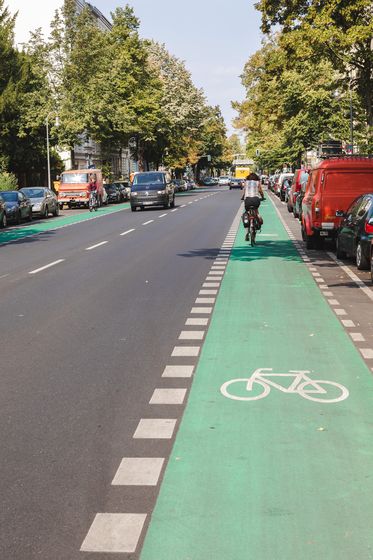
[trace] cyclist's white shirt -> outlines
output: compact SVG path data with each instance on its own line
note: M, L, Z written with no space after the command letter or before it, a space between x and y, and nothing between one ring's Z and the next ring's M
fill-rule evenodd
M260 197L259 186L259 181L251 180L245 181L244 198L253 197Z

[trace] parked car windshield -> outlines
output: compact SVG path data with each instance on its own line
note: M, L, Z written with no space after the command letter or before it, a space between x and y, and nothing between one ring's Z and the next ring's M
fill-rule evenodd
M44 188L26 188L21 191L27 196L30 198L39 198L44 197L45 193Z
M137 187L143 185L149 185L151 184L156 186L156 185L160 186L164 184L164 175L160 173L150 173L142 174L140 173L134 177L133 185Z
M70 183L74 184L81 183L87 183L89 182L87 173L70 173L66 174L62 174L62 183Z
M111 184L107 185L105 185L105 190L108 192L112 192L116 191L116 186Z
M1 197L2 197L4 201L9 202L17 201L18 199L18 193L16 192L8 192L4 191L1 193Z

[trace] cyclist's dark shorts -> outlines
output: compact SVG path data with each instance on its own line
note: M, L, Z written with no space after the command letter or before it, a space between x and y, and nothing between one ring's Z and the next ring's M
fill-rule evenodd
M250 207L259 208L261 201L259 197L248 197L244 199L245 208L246 212Z

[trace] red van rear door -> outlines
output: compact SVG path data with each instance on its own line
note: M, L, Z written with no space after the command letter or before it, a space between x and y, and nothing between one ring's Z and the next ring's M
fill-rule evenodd
M326 228L331 227L331 223L338 226L342 218L337 218L335 214L337 210L346 211L355 198L362 194L366 193L373 192L373 168L365 171L360 170L356 171L350 170L326 170L321 178L320 216L322 223L322 227Z

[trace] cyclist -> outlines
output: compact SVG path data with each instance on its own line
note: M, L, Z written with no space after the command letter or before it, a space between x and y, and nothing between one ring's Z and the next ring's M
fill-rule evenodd
M90 201L92 197L93 206L94 205L98 205L98 190L96 178L94 175L90 175L88 189L88 190Z
M257 220L257 228L259 231L263 224L263 220L258 211L261 202L264 198L263 190L261 185L259 176L255 173L251 173L251 174L247 176L243 193L241 200L245 201L244 202L245 208L246 213L251 208L255 209ZM248 232L246 235L246 241L248 238Z

